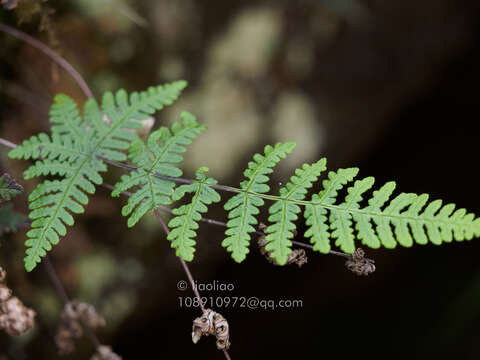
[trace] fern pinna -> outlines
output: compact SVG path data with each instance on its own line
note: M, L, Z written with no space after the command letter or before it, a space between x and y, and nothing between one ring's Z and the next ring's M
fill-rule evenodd
M210 170L206 167L200 167L196 173L196 180L191 184L179 186L175 191L173 197L175 201L182 199L186 193L193 193L191 202L172 210L172 212L175 216L167 225L171 229L167 239L172 241L172 247L177 249L176 255L181 257L187 261L193 260L195 242L193 239L196 235L195 231L199 227L198 223L202 218L201 213L206 213L208 209L207 205L221 201L221 198L217 191L210 186L218 184L216 180L206 175L206 171Z
M186 152L186 148L198 134L205 130L204 126L197 123L196 118L188 112L181 112L181 123L174 122L170 130L166 127L162 127L148 136L147 145L139 139L132 144L129 153L129 159L138 168L127 175L123 175L120 182L116 184L112 196L117 197L123 192L132 188L136 188L128 202L122 209L122 216L129 216L128 227L134 226L147 212L155 210L159 205L171 205L175 182L165 177L178 177L182 175L182 170L175 166L183 161L182 153Z
M152 87L141 93L134 92L129 97L123 89L114 94L108 92L104 94L100 107L94 99L89 99L85 104L82 118L74 101L66 95L56 95L50 113L50 120L54 125L51 130L51 136L42 133L25 141L15 149L8 153L11 158L33 159L37 161L24 173L26 179L40 176L53 175L62 176L61 180L44 180L29 196L31 227L27 234L25 264L26 270L31 271L51 247L59 242L60 236L66 236L66 225L71 226L75 223L71 213L82 213L88 201L87 194L95 193L95 186L103 182L100 172L108 170L103 159L122 162L126 157L124 152L137 137L134 130L141 128L140 120L172 103L186 85L183 80L162 86Z
M250 239L250 233L255 231L253 225L258 224L255 215L259 214L259 207L264 205L263 199L250 193L253 192L259 194L267 193L270 189L267 183L269 179L267 175L272 173L274 167L281 159L286 157L295 148L295 143L291 142L279 143L272 147L269 145L265 146L265 155L255 154L252 161L248 163L248 167L244 174L248 180L244 181L240 184L242 191L228 200L223 207L229 212L228 217L227 229L225 233L228 237L222 242L222 246L232 253L232 257L235 261L240 262L244 260L249 251L248 247Z

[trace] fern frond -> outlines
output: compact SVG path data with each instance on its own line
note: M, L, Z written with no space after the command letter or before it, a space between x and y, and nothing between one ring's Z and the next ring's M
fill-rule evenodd
M271 252L271 256L279 265L283 265L287 262L288 256L292 251L290 248L292 244L290 240L293 236L293 231L296 227L294 221L298 218L297 214L301 211L300 207L290 200L303 200L307 191L326 168L326 160L322 159L312 165L304 164L301 169L296 169L294 174L285 186L280 189L280 196L281 200L276 201L269 209L269 216L268 220L273 223L266 228L267 235L265 239L267 242L265 249Z
M49 175L56 175L64 178L59 181L46 181L38 186L30 196L30 208L31 230L27 233L25 267L30 272L51 247L59 242L60 236L66 236L66 226L72 226L74 222L72 214L82 213L88 201L88 194L93 194L96 186L103 182L101 175L107 168L103 158L116 161L125 160L126 156L122 153L137 136L131 131L140 127L139 121L158 110L171 103L176 99L186 83L182 81L149 89L140 93L132 93L129 98L124 90L120 90L114 95L110 93L104 94L101 109L94 99L89 99L84 106L84 117L80 117L75 101L62 94L56 96L50 112L50 120L53 124L51 132L51 137L43 133L31 137L9 153L9 157L38 160L23 174L28 178Z
M1 204L1 200L9 201L9 200L23 192L23 187L14 180L9 174L6 173L1 176L0 177L0 202Z
M196 180L191 184L179 186L175 191L172 199L176 201L184 197L185 193L194 193L191 202L178 208L171 210L175 217L171 219L168 225L171 230L167 239L172 241L171 246L176 249L176 255L187 261L193 260L196 231L199 227L198 223L202 217L201 213L207 212L207 205L221 201L220 195L210 186L217 184L217 181L205 174L209 169L205 167L200 167L196 173Z
M181 123L173 123L171 130L163 126L148 137L146 146L140 139L133 143L128 158L139 168L121 177L121 181L116 184L112 196L119 196L121 192L128 190L134 187L138 187L129 198L127 204L122 209L122 216L130 216L127 223L128 227L134 226L147 212L155 210L158 206L171 204L173 192L175 185L173 181L159 178L157 175L172 177L178 177L182 175L182 171L174 165L183 162L183 154L186 150L186 146L191 144L192 140L206 128L198 123L195 117L186 111L181 113Z
M239 263L244 260L249 251L250 233L255 231L254 225L258 223L254 215L259 215L259 208L265 204L263 199L251 193L267 193L270 189L267 183L269 179L267 175L271 174L274 168L279 161L293 151L296 144L293 142L278 143L273 147L269 145L265 146L264 151L264 155L259 154L255 154L252 161L249 162L244 174L247 179L240 184L241 188L244 192L238 193L227 201L224 206L225 210L229 211L226 234L228 236L222 241L222 246L232 253L232 258Z

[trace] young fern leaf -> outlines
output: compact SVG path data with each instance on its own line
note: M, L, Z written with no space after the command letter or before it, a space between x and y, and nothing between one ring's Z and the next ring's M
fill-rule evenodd
M240 184L241 189L245 192L238 193L227 201L224 206L225 210L229 211L226 234L228 236L222 241L222 246L232 253L232 258L237 262L242 262L245 258L249 251L250 233L255 231L253 225L258 224L255 215L259 215L259 208L265 204L263 199L251 193L267 193L270 189L267 183L269 179L267 175L271 174L274 168L279 161L293 151L296 145L293 141L285 143L278 143L273 147L269 145L265 146L264 155L255 154L252 161L249 162L244 174L247 179Z
M31 271L51 247L59 242L60 236L66 236L66 225L71 226L75 223L71 213L82 213L88 201L87 194L95 193L95 186L103 182L100 172L106 171L106 165L102 159L121 161L126 158L122 151L128 148L129 144L137 137L133 131L141 127L139 120L143 119L173 102L186 85L182 80L171 84L150 88L146 91L129 95L124 90L120 90L114 95L108 92L103 96L101 108L93 98L86 101L83 120L74 101L67 96L61 94L56 96L50 112L50 121L55 124L51 130L51 137L43 133L24 141L21 145L9 152L11 158L33 159L37 161L24 174L26 179L46 175L60 175L62 180L51 181L47 180L39 185L30 195L29 200L31 230L27 232L25 266L27 271Z
M186 150L186 146L190 144L195 137L205 130L205 126L199 124L194 116L186 111L181 113L181 123L174 122L170 130L166 127L162 127L149 135L146 145L139 139L130 146L129 158L138 168L126 175L122 176L120 181L115 186L112 196L117 197L122 192L134 187L138 187L129 198L127 204L122 209L122 216L129 216L127 223L128 227L134 226L147 212L155 210L159 205L171 205L175 184L172 180L158 178L158 175L170 177L181 177L182 171L172 164L180 164L184 160L182 155Z
M280 200L276 201L269 209L269 216L268 220L273 223L266 228L267 237L264 239L268 242L265 249L271 252L271 256L279 265L283 265L287 262L288 256L292 251L290 247L292 244L290 240L293 236L293 231L296 227L294 221L298 218L297 214L302 210L299 206L292 201L304 200L307 191L326 168L326 160L322 159L312 165L304 164L301 169L296 169L295 173L284 187L280 189Z
M469 240L476 236L480 236L480 218L475 219L474 214L467 214L465 209L454 210L455 204L448 204L442 207L441 200L433 201L422 211L428 200L428 194L417 195L410 193L401 193L389 201L391 195L395 188L395 182L388 182L378 190L373 192L373 197L369 198L367 207L361 208L360 204L363 194L373 186L374 180L372 176L356 182L347 189L347 195L344 202L335 204L338 193L346 184L352 181L358 172L357 168L351 168L329 173L328 179L323 181L323 190L313 195L311 201L306 206L304 215L308 226L305 236L310 238L315 250L325 253L330 252L330 239L336 239L335 244L341 248L344 252L351 253L355 250L353 222L363 244L372 248L378 248L381 244L387 248L394 248L397 243L406 247L412 246L414 242L425 245L429 240L433 243L438 245L443 242ZM329 210L330 214L329 220L326 215Z
M193 260L196 231L199 227L198 223L202 217L201 213L207 212L207 205L221 201L220 195L209 185L214 185L218 182L204 174L208 171L208 167L200 167L196 173L196 180L192 184L182 185L175 189L173 200L177 201L184 197L185 193L194 193L191 202L178 208L171 210L175 217L171 219L168 225L171 230L167 239L172 241L171 247L176 249L176 255L187 261Z

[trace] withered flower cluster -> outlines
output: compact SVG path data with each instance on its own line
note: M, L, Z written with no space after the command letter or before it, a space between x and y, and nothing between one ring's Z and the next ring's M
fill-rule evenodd
M7 272L0 266L0 329L4 329L9 335L17 336L22 334L34 327L36 313L32 309L28 308L16 297L12 296L12 291L5 283Z
M56 336L55 337L55 341L60 355L64 355L72 353L75 349L75 344L74 340L80 338L83 334L83 325L89 326L89 327L94 329L105 325L105 320L96 311L92 305L84 302L71 301L66 304L61 315L61 321L58 327Z
M230 346L229 335L229 326L227 321L221 314L217 313L210 309L206 309L201 317L196 318L193 322L192 331L192 341L196 344L202 336L215 335L217 339L216 344L218 349L221 350L228 349Z
M296 264L299 268L308 262L308 258L304 249L293 249L291 253L288 256L287 261L285 265ZM259 226L259 230L265 234L259 237L257 243L260 252L271 264L278 265L275 259L270 256L271 252L266 250L265 248L267 244L265 231L266 225L260 222ZM296 230L293 230L294 236L297 234Z
M345 262L345 266L354 273L359 276L367 276L372 273L377 269L374 264L374 260L365 258L365 252L361 248L357 248L355 252L352 254L350 259Z

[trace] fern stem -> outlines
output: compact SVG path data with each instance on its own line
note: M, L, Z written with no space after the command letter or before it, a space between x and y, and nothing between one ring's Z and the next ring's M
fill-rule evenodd
M50 280L58 295L63 301L64 305L69 304L70 300L64 287L58 275L49 258L48 253L42 262L42 264ZM101 345L100 341L90 327L82 321L80 320L84 329L86 330L87 335L90 339L96 349Z
M178 257L179 260L185 272L190 284L193 291L199 303L202 312L205 312L205 309L201 300L201 297L196 286L192 275L187 264L186 263L181 257ZM161 216L161 214L157 211L159 210L154 210L154 213L161 225L167 236L168 236L169 232L170 232L166 223Z
M399 219L415 221L419 219L418 218L401 215L395 215L391 214L387 215L380 212L370 212L360 209L344 208L338 205L328 204L320 202L316 203L311 201L289 199L278 196L254 192L225 185L213 184L206 184L206 185L221 191L236 193L244 193L272 201L278 201L280 200L293 203L302 206L312 205L314 206L318 205L326 209L333 210L346 211L350 213L358 213L372 217L380 215L394 219ZM97 158L113 166L125 169L125 170L132 171L139 169L135 166L131 165L109 160L101 156L97 156ZM192 184L193 180L184 178L170 177L154 173L153 176L161 179L175 181L173 182L188 184ZM0 144L14 149L17 145L0 137ZM423 222L433 221L447 224L447 222L442 220L425 218Z
M0 22L0 31L8 34L27 43L33 47L39 50L49 57L54 62L64 69L68 73L69 73L76 82L83 92L86 97L90 98L94 97L92 92L83 78L73 67L69 62L62 57L57 54L50 48L46 45L23 32Z
M282 200L304 206L309 205L320 205L328 209L347 210L335 205L329 205L321 203L317 203L301 200L286 199L279 196L265 194L253 192L225 185L211 184L204 183L206 185L221 191L237 193L245 193L259 197L268 200L275 201ZM139 170L136 166L113 161L101 156L97 156L97 158L113 166L122 168L129 171ZM192 184L193 180L184 178L170 177L154 173L153 176L161 179L174 181L178 183L188 184ZM14 149L17 145L0 137L0 144ZM378 215L375 213L371 213L355 209L348 209L349 212L356 212L368 215ZM408 217L402 216L401 219L411 219ZM393 219L397 216L391 215Z
M381 212L376 212L366 211L361 208L357 209L351 208L345 208L339 205L330 204L326 204L322 202L316 202L305 200L296 200L268 194L254 192L237 188L231 186L215 184L206 184L206 185L218 190L227 192L238 193L244 193L258 197L266 200L275 201L281 201L290 202L302 206L312 205L313 206L320 206L329 210L346 211L350 213L356 213L373 217L381 215L381 216L393 219L397 219L415 221L420 220L416 217L403 215L385 214ZM114 166L131 171L137 170L138 168L132 165L111 161L100 156L96 156L100 159ZM170 180L179 183L190 184L194 182L192 180L184 178L170 177L155 173L151 176L166 180ZM434 221L437 223L450 224L452 223L438 219L423 218L424 222Z
M46 272L56 291L59 296L65 304L69 302L70 301L65 289L59 277L50 261L48 254L45 257L44 261L42 263Z
M13 149L17 147L17 145L5 139L1 138L0 139L0 144L4 145L5 146Z
M65 306L70 300L64 287L58 275L49 258L47 253L42 264L54 288L58 295L62 300ZM101 345L99 340L95 334L88 325L81 321L83 326L86 331L87 335L90 339L95 347L96 349ZM13 143L2 138L0 138L0 144L12 148L16 148L17 145Z
M227 227L226 223L218 220L202 217L201 216L200 221L208 223L214 225L222 227ZM350 259L352 255L341 252L330 250L328 254L342 257ZM302 242L291 240L292 244L312 250L313 250L313 246ZM172 209L168 207L164 206L158 206L156 209L165 212L172 213ZM114 190L116 188L112 185L104 182L101 186L105 188L110 190ZM263 232L258 229L253 233L260 236L265 235ZM127 191L124 191L120 193L128 197L133 194ZM207 183L204 184L208 185Z
M132 171L138 170L139 168L133 165L118 162L110 160L101 156L97 156L97 158L113 166L125 169L125 170ZM161 175L153 172L152 176L161 179L174 181L179 183L188 184L192 184L193 180L182 178L172 177ZM213 186L211 186L215 188L217 185Z
M191 287L203 313L207 310L205 309L201 299L200 293L199 293L194 281L193 277L187 264L182 258L177 256L180 262L189 281ZM157 209L154 212L168 238L169 231L168 227L166 223L161 216ZM227 360L232 360L227 350L223 348L223 352Z

